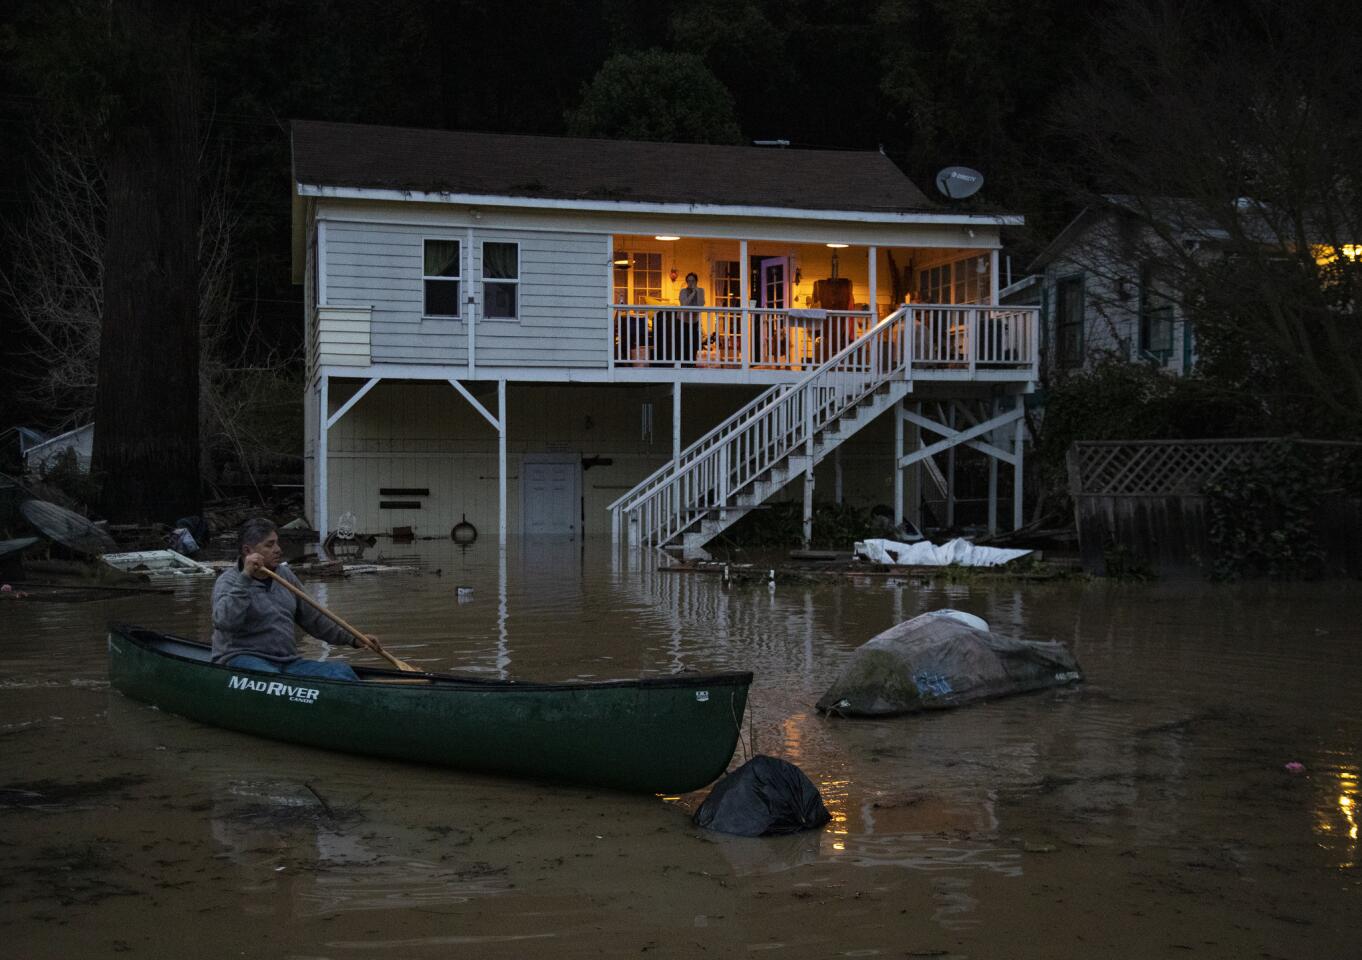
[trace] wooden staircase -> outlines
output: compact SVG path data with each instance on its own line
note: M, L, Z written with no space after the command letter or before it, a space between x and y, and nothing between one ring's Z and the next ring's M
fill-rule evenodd
M911 313L906 307L891 314L821 366L789 385L773 386L687 448L678 459L666 465L612 504L612 532L617 542L626 529L629 545L679 548L688 556L702 556L705 544L782 489L792 480L812 473L814 466L849 438L908 394Z

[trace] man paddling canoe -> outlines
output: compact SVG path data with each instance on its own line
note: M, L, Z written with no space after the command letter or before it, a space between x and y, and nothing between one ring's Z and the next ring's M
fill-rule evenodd
M225 570L215 583L212 600L213 626L212 661L240 669L347 680L359 679L349 664L336 661L318 661L301 658L296 650L294 624L302 627L307 633L330 644L379 649L376 638L367 635L362 642L271 580L268 570L301 589L301 583L286 565L282 566L277 527L264 518L248 520L240 529L237 567Z

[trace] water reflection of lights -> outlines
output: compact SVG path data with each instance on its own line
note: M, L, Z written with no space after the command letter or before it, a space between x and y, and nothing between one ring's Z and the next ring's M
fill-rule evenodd
M1356 813L1356 803L1355 798L1358 791L1358 779L1355 773L1341 771L1339 776L1340 780L1340 792L1338 798L1338 805L1345 821L1348 826L1348 836L1350 840L1356 841L1359 834Z
M1334 837L1341 844L1346 836L1347 846L1338 865L1344 869L1351 869L1355 864L1356 845L1359 837L1358 810L1359 776L1355 770L1339 770L1336 793L1331 793L1318 815L1318 828L1320 833Z
M828 847L831 852L840 854L846 851L846 838L849 834L848 809L849 790L851 783L850 779L841 779L825 778L819 782L818 786L824 805L832 818L823 831L823 835L828 839Z

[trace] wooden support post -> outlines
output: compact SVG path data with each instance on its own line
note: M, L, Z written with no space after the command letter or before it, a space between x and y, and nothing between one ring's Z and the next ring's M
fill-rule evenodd
M996 457L990 456L988 462L988 533L992 535L997 533L998 525L997 514L998 500L997 496L998 476L998 461ZM990 420L998 415L998 405L996 399L990 402ZM989 443L996 443L996 437L992 431L989 435Z
M842 463L841 444L834 449L834 500L837 505L841 506L843 502L843 468Z
M681 393L682 389L682 384L678 381L673 384L672 423L672 458L674 467L679 458L681 453L681 423L682 401Z
M507 404L507 381L503 379L498 381L498 463L499 545L504 548L507 542L508 525L507 508L507 431L508 427Z
M812 466L805 471L803 490L803 528L802 533L803 545L807 549L812 541L813 515L813 502L815 481Z
M498 620L497 667L499 679L506 680L510 663L508 620L509 616L507 553L504 549L499 551L498 574Z
M952 446L947 452L946 526L952 530L955 525L955 488L956 466L956 447ZM956 401L948 401L947 424L953 431L956 426Z
M923 466L920 460L912 465L908 492L909 502L908 517L919 530L923 528L924 520L922 511L923 491ZM915 452L925 446L921 428L918 424L912 423L911 447ZM920 418L922 413L922 402L916 402L913 410Z
M803 496L803 543L806 550L812 541L814 478L814 392L806 389L804 399L805 468Z
M1015 459L1013 464L1014 478L1013 501L1013 530L1020 529L1023 525L1024 443L1026 429L1024 416L1018 418L1014 426L1014 453ZM1020 411L1024 404L1024 396L1019 394L1016 399L1017 407Z
M324 371L321 375L318 420L319 431L316 449L317 505L317 516L316 520L319 533L317 555L319 559L325 559L323 544L329 531L328 451L329 419L329 377Z
M739 240L741 318L740 319L740 338L741 366L743 370L748 370L753 350L752 316L749 310L750 286L750 278L748 246L748 240ZM719 341L716 336L716 346Z
M899 527L904 519L903 504L904 468L901 464L904 456L904 436L905 422L903 406L903 400L895 402L894 411L894 473L893 520L895 528Z

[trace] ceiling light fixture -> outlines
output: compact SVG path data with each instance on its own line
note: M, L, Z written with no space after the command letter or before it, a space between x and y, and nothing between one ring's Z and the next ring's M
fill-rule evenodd
M832 242L824 244L829 248L836 249L840 249L847 248L849 244L843 243L830 243Z
M676 241L680 239L680 236L666 235L656 235L654 239L661 241Z

